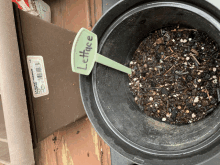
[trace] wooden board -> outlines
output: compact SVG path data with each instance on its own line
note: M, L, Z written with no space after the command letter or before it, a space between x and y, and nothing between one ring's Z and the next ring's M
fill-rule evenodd
M50 7L51 8L52 18L51 16L52 23L69 30L76 32L78 32L81 27L84 27L90 30L92 29L92 28L101 16L102 14L102 0L44 0Z
M80 120L56 132L52 135L41 142L38 147L35 151L35 156L36 164L39 165L86 165L90 164L99 165L111 165L110 150L109 146L100 138L92 126L90 122L87 117Z
M36 165L89 165L87 164L96 165L111 165L110 150L109 146L101 139L92 126L90 122L87 117L86 117L56 132L52 135L40 142L35 150L35 157ZM81 27L84 27L91 30L102 14L102 0L43 0L51 7L52 19L52 23L71 31L78 32Z

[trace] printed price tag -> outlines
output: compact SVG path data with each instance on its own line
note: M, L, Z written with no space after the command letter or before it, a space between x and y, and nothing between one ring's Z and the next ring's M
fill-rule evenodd
M47 95L49 94L49 91L47 81L45 70L45 68L43 58L42 56L27 56L27 60L29 72L32 87L33 95L35 98Z

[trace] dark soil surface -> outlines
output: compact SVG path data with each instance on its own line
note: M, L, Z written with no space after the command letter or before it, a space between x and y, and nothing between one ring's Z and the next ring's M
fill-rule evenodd
M129 85L134 97L135 101L141 109L145 111L147 115L164 122L181 125L198 121L204 118L215 109L220 99L219 82L220 68L219 49L217 43L210 38L206 33L192 29L187 29L178 27L174 28L166 28L150 33L148 37L141 43L134 54L133 59L130 63L130 68L132 68L132 75L129 75L130 82Z

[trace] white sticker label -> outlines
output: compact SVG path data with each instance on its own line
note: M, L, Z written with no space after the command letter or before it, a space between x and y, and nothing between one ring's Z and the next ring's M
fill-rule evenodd
M28 66L31 82L32 87L33 95L35 98L47 95L49 94L49 91L47 81L45 70L45 68L43 58L42 56L27 56L27 60Z

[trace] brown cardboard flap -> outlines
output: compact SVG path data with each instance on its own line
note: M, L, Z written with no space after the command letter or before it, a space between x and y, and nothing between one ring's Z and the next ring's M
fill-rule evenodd
M48 136L58 129L71 123L84 116L85 116L85 111L81 99L79 88L79 75L72 72L71 67L71 54L72 44L75 37L77 33L66 30L44 21L38 18L19 10L20 27L22 40L23 53L21 54L21 58L23 69L23 73L25 81L26 86L26 90L28 90L29 96L28 101L31 102L30 110L33 111L34 118L35 122L37 136L38 140L41 140ZM31 86L30 78L27 66L27 56L34 56L38 55L43 57L47 79L48 86L49 90L49 95L44 96L37 98L33 98L33 93Z

